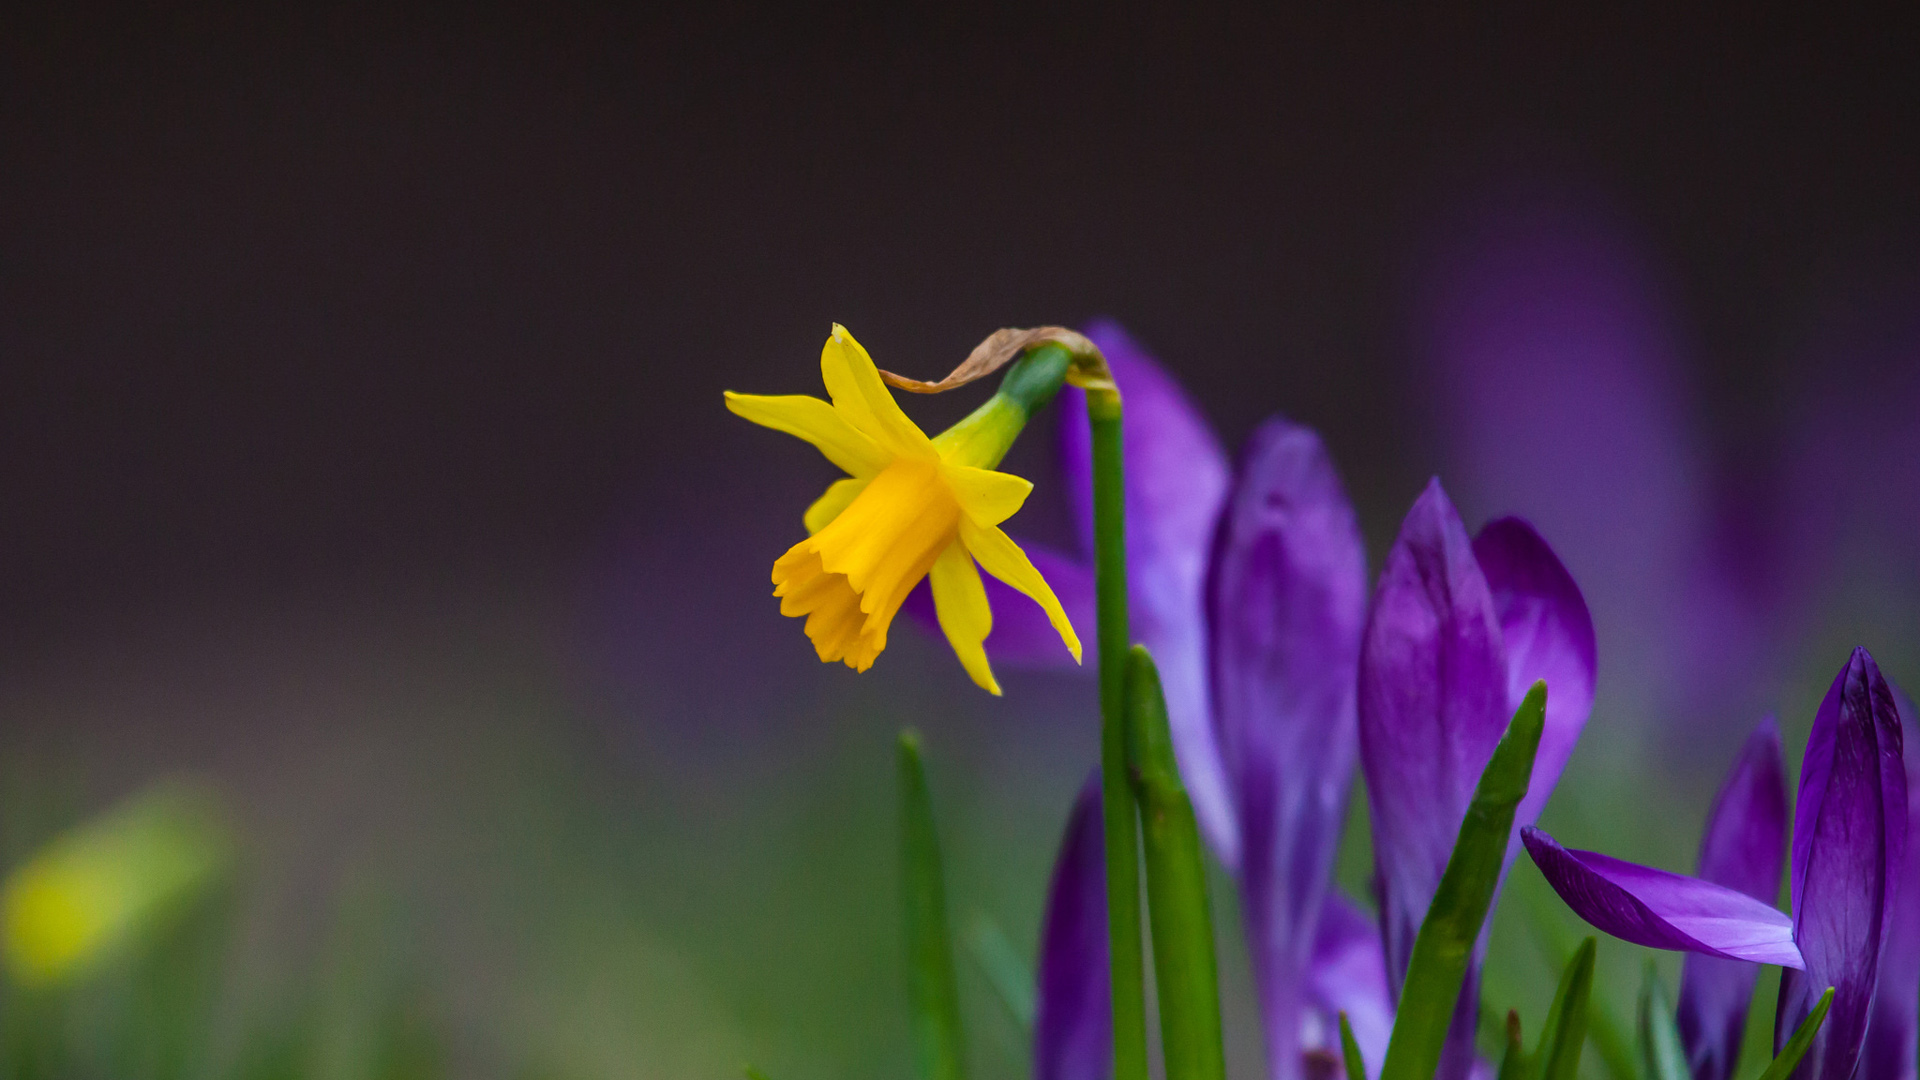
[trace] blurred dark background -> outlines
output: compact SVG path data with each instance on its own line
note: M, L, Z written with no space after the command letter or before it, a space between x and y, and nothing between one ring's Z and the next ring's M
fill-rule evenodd
M716 3L648 13L561 6L451 13L420 8L10 7L0 18L0 704L18 788L58 788L77 814L174 770L214 777L259 852L258 968L323 932L341 879L387 879L434 931L419 936L463 1067L494 1075L533 1060L561 1075L708 1073L754 1055L784 1079L894 1071L905 1061L892 952L889 732L902 721L925 727L957 822L956 890L1028 948L1052 842L1092 743L1089 685L1068 675L1014 675L1006 705L976 696L942 648L905 633L868 678L821 666L766 594L766 568L831 470L811 454L724 414L721 389L818 393L817 351L831 321L846 323L888 368L932 377L995 327L1117 318L1176 372L1230 446L1274 410L1319 427L1340 461L1377 559L1426 476L1442 473L1473 523L1493 512L1533 513L1586 587L1601 628L1603 726L1704 749L1681 795L1685 824L1641 854L1685 858L1725 752L1765 707L1804 732L1812 685L1859 637L1914 684L1914 467L1919 293L1920 73L1912 31L1875 14L1367 7L1326 14L996 7L788 11ZM1675 454L1617 475L1505 475L1481 450L1508 415L1461 405L1441 314L1489 236L1614 268L1592 303L1659 338L1630 357ZM1688 698L1673 649L1715 653L1720 636L1665 642L1662 578L1579 516L1640 520L1628 494L1671 481L1672 499L1704 507L1675 563L1733 567L1735 606L1768 611L1733 701ZM1042 488L1018 524L1043 540L1067 535L1043 430L1011 462ZM1822 532L1820 587L1791 585L1808 515L1855 518L1867 525ZM1605 424L1573 440L1572 460L1608 460ZM969 400L909 403L930 428L957 416ZM1834 597L1872 597L1862 621Z

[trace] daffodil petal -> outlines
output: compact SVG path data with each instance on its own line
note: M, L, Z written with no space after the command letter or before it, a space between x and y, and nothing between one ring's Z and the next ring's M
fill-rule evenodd
M833 521L871 482L869 478L853 477L834 482L821 497L811 504L805 513L803 521L809 535L817 533Z
M946 478L965 514L977 525L984 527L997 526L1017 512L1033 489L1032 482L1011 474L968 466L948 465L945 470Z
M897 456L938 458L932 442L899 407L867 352L844 327L836 323L822 353L822 376L834 406L850 424L864 432L875 442Z
M1052 589L1015 542L996 526L977 526L964 513L959 520L960 538L970 553L988 573L1037 602L1046 614L1050 622L1078 663L1082 654L1081 644Z
M741 394L729 391L724 394L730 411L754 423L798 437L814 445L834 464L856 477L871 477L890 463L892 456L871 438L853 425L832 405L821 399L805 395L784 395L776 396Z
M992 614L983 583L971 557L962 543L957 540L942 551L928 574L939 624L964 668L977 684L996 696L1002 693L992 672L983 644L992 627Z

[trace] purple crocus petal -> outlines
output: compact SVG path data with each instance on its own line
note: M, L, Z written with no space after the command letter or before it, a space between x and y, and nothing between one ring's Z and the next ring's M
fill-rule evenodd
M1786 794L1782 750L1777 726L1770 717L1750 736L1711 808L1702 842L1698 872L1701 879L1736 890L1769 905L1778 893L1786 845ZM1759 972L1754 964L1695 954L1685 958L1676 1020L1695 1080L1727 1080L1737 1059L1748 1010Z
M1491 593L1507 656L1506 715L1511 715L1536 680L1546 679L1548 690L1545 722L1528 790L1515 815L1516 836L1507 853L1509 865L1518 852L1517 828L1536 822L1578 740L1591 711L1596 677L1596 647L1592 621L1580 589L1547 543L1526 520L1508 516L1487 523L1473 541L1473 550Z
M1177 757L1198 821L1222 862L1237 867L1239 843L1228 787L1210 727L1203 597L1207 563L1217 520L1231 480L1227 456L1206 422L1172 378L1116 324L1099 321L1086 330L1105 355L1124 400L1124 451L1127 471L1126 522L1132 635L1152 651L1161 675ZM1062 395L1061 445L1067 495L1087 548L1091 550L1091 466L1084 394L1072 389Z
M1075 668L1074 661L1038 604L988 573L981 574L993 619L992 629L984 644L992 663L1034 668ZM1096 607L1092 569L1085 563L1047 546L1022 540L1020 545L1053 590L1084 643L1083 667L1093 668L1097 655L1093 631ZM940 631L929 585L924 580L912 590L902 609L937 640Z
M1345 1011L1369 1075L1379 1075L1393 1023L1394 1009L1377 921L1337 892L1326 896L1313 944L1306 988L1316 1013L1310 1017L1311 1028L1302 1032L1303 1045L1339 1054L1338 1016Z
M1262 1004L1271 1074L1277 1080L1302 1076L1297 1031L1304 971L1310 955L1342 828L1356 745L1355 678L1366 605L1365 552L1354 511L1320 438L1310 429L1276 418L1263 425L1249 442L1217 536L1208 589L1215 733L1236 805L1241 843L1240 883L1250 949Z
M1862 1058L1861 1075L1892 1080L1913 1080L1920 1072L1920 965L1920 858L1908 857L1899 879L1899 886L1885 948L1882 953L1875 1001ZM1911 839L1920 828L1920 752L1905 758L1908 790L1908 835ZM1900 710L1903 746L1911 741L1920 746L1920 718L1910 697L1892 686L1896 706Z
M1038 975L1038 993L1033 1045L1033 1080L1108 1080L1112 1067L1112 1028L1100 783L1097 769L1083 786L1071 813L1053 873L1044 920Z
M1490 592L1459 517L1436 479L1415 502L1384 564L1364 632L1358 683L1360 747L1369 800L1376 863L1382 894L1382 923L1390 978L1397 992L1420 924L1449 857L1474 787L1507 723L1507 663Z
M1856 648L1830 688L1816 715L1803 762L1794 825L1791 878L1794 936L1806 961L1805 977L1782 980L1775 1033L1776 1045L1783 1044L1828 985L1836 989L1831 1009L1814 1045L1796 1071L1796 1077L1844 1080L1851 1078L1862 1049L1898 882L1903 872L1908 812L1901 720L1890 688L1867 651Z
M1692 952L1715 957L1799 968L1803 962L1792 938L1792 919L1769 905L1725 886L1591 852L1567 849L1535 826L1522 832L1524 844L1547 881L1574 912L1597 929L1626 941L1647 947Z

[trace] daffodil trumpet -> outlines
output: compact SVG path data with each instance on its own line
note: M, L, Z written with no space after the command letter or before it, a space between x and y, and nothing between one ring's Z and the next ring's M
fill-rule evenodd
M803 438L850 475L834 483L804 513L807 536L775 561L770 575L784 615L806 618L805 629L821 660L866 671L886 646L889 627L914 585L929 577L940 626L968 675L996 696L1001 692L983 646L993 622L980 568L1038 603L1077 663L1082 646L1051 587L1000 525L1021 507L1034 485L1022 478L995 470L1031 415L1051 401L1076 361L1069 348L1056 342L1043 343L1013 364L994 397L949 430L931 439L901 410L867 351L837 323L822 352L822 373L830 401L808 396L724 395L729 409L750 421Z

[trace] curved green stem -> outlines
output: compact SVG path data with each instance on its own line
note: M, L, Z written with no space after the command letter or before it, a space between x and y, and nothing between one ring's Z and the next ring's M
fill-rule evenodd
M1125 530L1125 501L1121 397L1115 388L1101 387L1086 391L1091 438L1100 702L1102 718L1101 765L1114 1049L1114 1080L1148 1080L1139 897L1138 836L1134 800L1127 778L1126 671L1129 628Z

